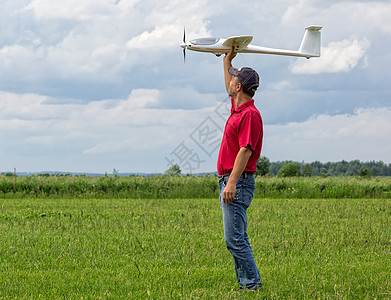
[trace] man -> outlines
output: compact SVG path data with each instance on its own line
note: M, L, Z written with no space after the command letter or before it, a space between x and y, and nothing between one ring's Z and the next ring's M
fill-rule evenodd
M261 115L255 106L252 98L259 85L259 77L256 71L250 68L233 68L231 63L236 54L233 48L224 58L224 73L226 89L232 103L231 114L226 123L218 158L217 167L220 177L219 181L220 189L220 202L223 214L224 234L226 245L233 257L237 280L241 289L256 290L261 288L262 284L247 235L247 209L251 204L255 188L255 184L253 175L256 171L256 163L260 155L262 146L263 128Z

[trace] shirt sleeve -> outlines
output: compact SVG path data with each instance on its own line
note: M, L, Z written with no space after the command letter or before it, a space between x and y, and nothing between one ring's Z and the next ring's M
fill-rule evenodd
M254 152L258 142L262 135L262 122L260 116L254 112L249 113L245 114L240 124L238 135L239 137L239 148L246 147L250 147Z

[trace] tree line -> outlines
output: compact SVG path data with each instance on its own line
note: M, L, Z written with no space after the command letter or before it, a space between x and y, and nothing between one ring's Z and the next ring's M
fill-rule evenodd
M323 163L319 161L308 163L303 162L285 161L270 162L270 161L267 157L261 156L257 164L257 174L262 176L268 174L272 176L286 177L297 176L391 176L391 164L387 164L382 161L378 161L362 162L358 160L347 161L343 160L339 162L329 162Z

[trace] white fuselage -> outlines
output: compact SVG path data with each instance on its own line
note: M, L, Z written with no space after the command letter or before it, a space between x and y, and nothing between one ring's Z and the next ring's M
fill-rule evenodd
M210 37L206 38L200 38L185 42L180 45L182 48L194 51L212 53L218 56L227 53L231 50L232 46L235 47L235 52L240 53L256 53L280 55L291 56L304 57L308 58L320 56L320 31L322 27L314 25L313 26L307 27L301 44L299 50L295 51L263 47L249 44L252 40L252 36L244 36L232 37L227 39Z
M318 57L318 55L314 55L309 53L300 53L299 51L285 50L280 49L263 47L253 45L249 45L245 48L239 48L235 49L235 52L240 53L255 53L268 54L281 55L303 57L308 57L306 58L314 57ZM192 42L188 42L181 45L181 47L190 50L199 52L203 52L212 53L218 56L227 53L231 50L231 47L224 46L223 44L226 39L220 38L217 43L213 44L205 45L201 45L193 44Z

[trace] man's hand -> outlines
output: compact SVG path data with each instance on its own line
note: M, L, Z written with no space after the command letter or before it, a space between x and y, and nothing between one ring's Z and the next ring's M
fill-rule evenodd
M224 57L224 61L231 62L235 57L237 53L234 50L234 46L233 46L230 51L231 52L226 53Z
M223 202L226 204L228 204L234 201L235 200L236 184L232 184L228 182L226 186L223 191Z

